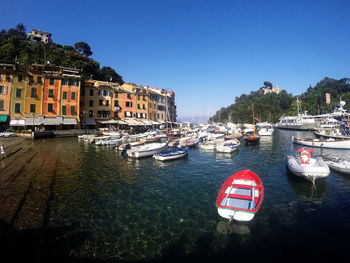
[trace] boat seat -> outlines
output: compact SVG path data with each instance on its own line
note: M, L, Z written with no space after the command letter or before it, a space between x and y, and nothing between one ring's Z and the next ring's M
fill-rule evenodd
M252 188L253 186L252 185L240 184L233 184L233 187L236 188Z
M227 198L238 199L252 200L252 196L251 195L247 195L233 194L229 194Z

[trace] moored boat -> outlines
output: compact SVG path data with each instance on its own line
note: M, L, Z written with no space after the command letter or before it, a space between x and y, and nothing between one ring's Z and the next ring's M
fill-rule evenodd
M336 171L346 174L350 174L350 163L349 161L344 159L340 157L334 157L329 160L327 160L325 161L330 168Z
M222 186L219 192L216 203L219 215L227 219L233 219L239 221L248 221L252 220L259 209L263 200L264 192L263 184L260 179L256 174L249 170L243 170L229 177Z
M129 157L138 158L152 156L157 153L164 151L166 149L167 145L166 143L151 143L149 144L142 145L140 146L136 146L126 151Z
M231 153L237 150L240 143L238 140L228 140L230 141L225 141L216 145L216 150L217 152L226 153Z
M190 148L186 147L181 148L177 149L161 152L153 155L153 158L157 160L164 161L179 159L184 157L187 156L188 150Z
M303 177L309 181L313 182L317 179L326 177L329 175L330 171L328 166L321 157L311 158L311 153L313 153L313 149L298 149L298 152L300 152L300 158L291 155L287 155L286 160L288 169L295 175Z
M297 144L314 147L325 148L344 149L350 149L350 139L341 139L329 138L324 140L316 138L306 138L292 136L292 142Z

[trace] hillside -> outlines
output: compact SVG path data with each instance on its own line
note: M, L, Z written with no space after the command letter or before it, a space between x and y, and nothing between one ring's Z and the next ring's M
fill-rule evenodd
M255 116L262 121L278 122L279 118L286 115L297 115L297 110L296 101L297 97L301 100L301 110L303 111L307 110L311 115L320 114L333 111L334 107L338 104L340 98L350 105L350 79L346 78L338 80L327 77L317 83L315 87L310 87L303 93L299 96L295 96L286 92L285 90L278 94L273 93L263 94L261 87L258 91L251 92L249 95L245 94L235 98L235 102L228 107L224 107L217 111L215 115L208 120L212 122L227 122L229 121L237 123L252 123L252 103L254 106ZM331 99L331 103L326 105L325 96L326 93L330 93Z
M49 63L57 65L76 68L81 70L83 78L87 79L92 78L96 80L109 81L117 82L122 84L124 82L121 76L112 68L107 66L100 68L100 63L88 57L92 55L91 47L86 42L78 42L74 44L74 46L67 45L63 46L52 42L49 44L38 42L28 40L25 27L23 24L19 24L14 28L0 31L0 62L11 63L18 62L26 65L35 64L33 63L42 64Z

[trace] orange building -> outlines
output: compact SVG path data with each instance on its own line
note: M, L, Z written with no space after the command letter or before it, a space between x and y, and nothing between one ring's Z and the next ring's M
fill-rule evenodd
M10 112L10 101L11 103L10 96L11 92L12 84L13 73L15 68L14 65L8 64L0 64L0 118L0 131L4 131L9 125L10 120L9 116Z
M60 67L58 66L46 66L45 68L44 75L45 79L44 83L43 102L43 116L46 117L56 117L60 115L61 115L60 108L60 104L61 96L60 98L61 80Z

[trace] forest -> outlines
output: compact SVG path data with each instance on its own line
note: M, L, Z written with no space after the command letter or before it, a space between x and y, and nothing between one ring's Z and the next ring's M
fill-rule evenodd
M208 122L220 122L249 123L253 123L252 104L254 108L254 116L263 121L267 121L275 123L283 116L293 116L297 115L297 97L301 103L300 112L308 111L308 114L315 115L332 112L339 103L340 99L345 101L350 106L350 78L345 78L338 80L326 77L316 84L315 87L309 86L302 95L294 96L283 89L279 94L273 93L264 94L263 88L272 88L272 84L267 81L264 82L264 86L257 91L253 91L249 94L243 94L235 99L234 103L227 107L223 107L217 111L215 115L210 118ZM326 92L330 94L331 100L330 104L327 104L325 96Z
M93 53L89 44L82 41L77 42L73 46L69 45L62 45L53 42L49 43L45 43L29 40L26 34L26 28L24 24L20 23L14 28L7 30L4 29L0 31L0 63L21 63L25 65L38 64L43 64L48 63L67 67L71 67L79 69L84 79L92 79L104 81L111 81L123 84L124 82L122 76L117 73L114 69L108 66L100 67L100 63L90 57Z

